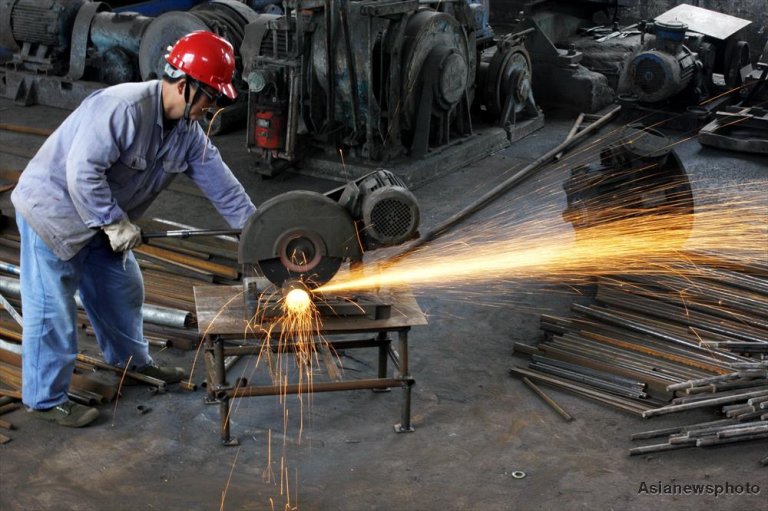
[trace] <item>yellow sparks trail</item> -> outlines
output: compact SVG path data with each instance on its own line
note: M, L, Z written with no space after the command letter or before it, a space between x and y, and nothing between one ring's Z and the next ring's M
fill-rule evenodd
M715 251L737 257L744 262L765 261L768 256L768 208L763 198L742 197L728 202L702 206L693 214L660 213L633 217L631 210L615 216L630 216L581 230L576 235L544 220L531 219L516 226L505 225L497 221L471 226L473 231L451 241L438 240L389 265L383 265L379 272L361 277L339 276L336 280L317 289L316 293L325 293L402 286L436 288L483 283L521 278L533 278L561 282L571 282L597 275L614 274L680 273L679 262L694 263Z

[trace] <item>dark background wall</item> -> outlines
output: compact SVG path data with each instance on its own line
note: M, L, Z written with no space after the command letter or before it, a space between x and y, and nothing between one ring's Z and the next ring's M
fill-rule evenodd
M754 60L760 55L768 37L768 0L618 0L620 5L625 5L618 10L619 23L624 26L642 19L651 19L676 6L684 3L720 12L752 21L751 25L746 28L742 38L749 43ZM491 25L512 23L520 11L528 12L546 9L565 9L574 14L593 17L596 23L601 23L613 16L613 1L573 0L490 0ZM603 6L608 6L607 10L600 10Z

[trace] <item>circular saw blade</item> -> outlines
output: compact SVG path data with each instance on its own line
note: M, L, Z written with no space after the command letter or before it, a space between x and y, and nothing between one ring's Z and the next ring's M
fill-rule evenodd
M271 282L279 286L289 279L300 280L311 289L327 283L336 273L345 259L362 259L362 254L354 222L346 209L338 203L323 195L315 192L297 190L284 193L264 202L246 224L241 235L238 259L241 264L257 264L262 274Z

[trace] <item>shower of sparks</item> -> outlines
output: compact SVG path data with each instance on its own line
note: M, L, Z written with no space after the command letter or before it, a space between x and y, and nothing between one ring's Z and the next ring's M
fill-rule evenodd
M258 333L265 339L253 370L264 360L268 368L273 384L281 387L283 391L280 396L282 402L285 398L291 369L295 369L298 388L297 396L300 405L299 438L301 438L303 429L303 395L311 395L313 376L319 365L319 351L327 348L330 344L320 335L321 321L317 306L312 300L309 293L303 289L293 289L284 296L280 291L265 292L259 297L257 309L247 328Z
M657 213L645 209L637 216L626 209L613 215L616 219L578 230L576 234L548 218L532 217L512 225L498 217L480 224L474 223L471 230L449 240L439 239L390 264L381 265L378 272L356 277L341 276L315 291L325 293L404 286L415 288L446 289L466 285L534 278L546 281L576 283L595 276L617 274L682 273L680 263L696 263L698 258L714 252L736 256L745 262L759 260L765 262L768 243L768 210L764 200L742 196L725 203L698 206L695 213L678 213L661 206Z

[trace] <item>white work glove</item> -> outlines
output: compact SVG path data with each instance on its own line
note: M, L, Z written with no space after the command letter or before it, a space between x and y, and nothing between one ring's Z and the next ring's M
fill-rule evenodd
M124 219L117 223L102 227L109 239L113 251L118 252L123 252L134 248L142 243L141 229L132 223L128 219Z

